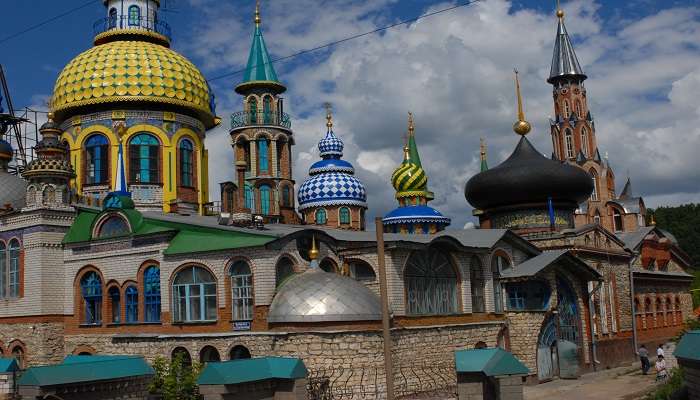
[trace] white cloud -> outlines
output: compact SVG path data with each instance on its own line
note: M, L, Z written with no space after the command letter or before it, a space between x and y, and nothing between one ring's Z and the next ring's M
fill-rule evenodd
M463 185L478 169L478 138L485 137L489 146L489 163L493 168L510 154L517 140L510 127L516 116L512 68L520 69L526 113L534 128L529 138L545 154L552 152L547 117L552 114L551 87L546 83L556 26L555 16L525 9L513 12L509 0L492 0L332 47L294 62L276 65L279 77L289 86L286 108L294 117L293 126L296 139L294 174L298 184L305 179L308 166L319 157L314 147L325 131L321 104L327 100L335 104L335 132L346 142L346 159L356 164L357 174L368 187L370 214L382 214L396 206L389 180L392 169L400 163L407 110L415 112L419 150L437 200L431 204L452 218L455 227L474 219L463 195ZM700 147L700 110L694 98L700 87L700 53L696 44L700 34L699 9L668 9L636 21L623 21L617 30L597 14L604 3L579 0L566 3L566 22L588 79L589 104L596 123L600 151L609 153L621 187L628 169L637 193L647 196L647 205L660 201L670 204L697 198L700 191L700 162L695 154ZM319 8L314 0L279 0L262 12L267 44L276 57L375 28L391 20L386 10L391 1L329 1ZM240 69L247 58L251 31L251 12L236 10L211 0L189 0L210 16L184 50L207 70ZM209 134L210 168L213 183L233 177L232 157L225 127ZM239 76L216 85L222 115L240 108L240 99L231 91ZM433 4L426 12L444 7L449 3Z

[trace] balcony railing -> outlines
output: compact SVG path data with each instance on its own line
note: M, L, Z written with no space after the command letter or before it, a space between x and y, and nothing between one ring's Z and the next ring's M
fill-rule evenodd
M94 34L97 35L112 30L144 30L157 33L164 36L169 40L173 39L170 26L166 22L143 17L134 18L126 16L115 16L111 17L102 18L95 22L93 26Z
M291 128L291 120L289 115L285 113L259 112L239 111L231 115L231 129L250 126L267 125L283 127L289 129Z

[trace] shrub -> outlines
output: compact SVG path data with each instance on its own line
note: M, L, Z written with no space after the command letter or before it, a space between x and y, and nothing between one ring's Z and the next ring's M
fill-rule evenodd
M201 364L195 363L191 365L185 361L184 354L178 353L170 361L162 357L158 357L153 364L155 375L149 387L150 393L161 396L163 400L196 400L200 399L196 382L201 370Z
M676 398L675 394L682 390L684 379L684 373L683 368L677 367L670 370L667 382L657 387L655 391L646 396L644 400L670 400Z

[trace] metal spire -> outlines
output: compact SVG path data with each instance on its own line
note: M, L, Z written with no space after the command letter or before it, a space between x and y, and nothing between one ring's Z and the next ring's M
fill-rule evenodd
M560 8L559 1L557 0L557 10L556 14L558 19L557 36L556 36L551 66L550 75L547 81L551 84L554 84L558 78L570 77L584 80L588 77L584 73L580 65L576 55L570 38L564 24L564 11Z
M481 164L480 166L481 172L488 170L487 159L487 148L486 143L484 138L480 138L480 156Z
M255 16L254 20L256 27L259 27L261 25L260 6L260 0L256 0Z
M522 136L526 135L530 132L531 128L530 123L525 120L525 115L523 110L521 93L519 81L518 73L517 69L514 69L516 88L517 101L518 113L518 120L513 126L513 130L518 134Z

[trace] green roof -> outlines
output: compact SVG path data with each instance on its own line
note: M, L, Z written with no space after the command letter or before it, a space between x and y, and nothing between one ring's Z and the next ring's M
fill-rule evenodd
M0 358L0 373L4 373L17 371L20 369L15 358Z
M256 25L247 65L242 83L257 82L261 81L266 82L274 82L279 83L278 78L270 58L260 26Z
M491 348L487 349L460 350L455 352L456 373L476 373L480 372L488 376L521 375L528 375L530 371L526 366L510 353L500 348Z
M271 379L295 379L307 377L307 370L303 362L297 358L269 357L263 358L257 358L237 360L217 363L208 363L202 372L197 382L198 385L223 385L236 384L259 381Z
M684 335L676 346L676 348L673 354L676 358L700 361L700 330L688 331L685 335Z
M276 239L276 236L253 231L249 233L227 229L220 229L186 223L146 217L136 210L122 210L118 212L127 218L133 230L131 236L143 236L158 233L173 232L173 237L169 240L169 245L163 254L170 255L262 246ZM89 208L80 208L77 216L63 240L67 244L93 241L92 232L94 224L104 212L114 212L114 210L101 211Z
M63 364L67 364L88 363L102 361L111 361L121 359L137 359L144 358L141 356L133 355L68 355L63 359Z
M48 366L32 367L25 371L18 382L18 386L49 386L120 379L132 377L137 377L154 374L154 370L148 364L143 357L123 356L98 356L92 361L86 359L87 355L81 357L68 359L62 364Z

